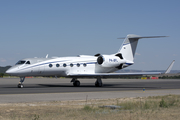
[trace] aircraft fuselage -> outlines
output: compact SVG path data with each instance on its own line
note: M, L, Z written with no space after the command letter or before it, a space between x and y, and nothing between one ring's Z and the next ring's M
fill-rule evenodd
M23 59L19 61L19 65L18 63L14 66L9 69L6 73L13 75L22 77L25 76L60 76L64 77L68 76L69 73L79 74L84 74L103 73L107 73L116 71L119 68L109 67L101 67L97 62L97 58L99 57L91 56L81 56L77 57L66 57L48 58L31 58ZM109 62L118 62L115 60L109 59Z

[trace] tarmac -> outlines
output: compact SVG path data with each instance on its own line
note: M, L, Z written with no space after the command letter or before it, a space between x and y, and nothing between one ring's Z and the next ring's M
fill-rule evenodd
M98 99L103 99L120 98L141 97L156 96L160 96L172 94L180 95L180 79L167 79L152 80L130 79L102 79L103 83L103 87L95 87L94 85L95 79L78 79L82 82L80 87L74 87L71 82L70 84L71 79L65 78L67 79L61 78L62 79L48 78L29 78L25 80L24 84L25 88L17 88L17 85L19 81L19 78L0 78L0 104L9 103L23 103L35 102L58 101L71 101L75 100Z

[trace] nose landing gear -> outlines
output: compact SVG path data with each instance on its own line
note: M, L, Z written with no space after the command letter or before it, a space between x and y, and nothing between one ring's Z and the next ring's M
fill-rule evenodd
M25 77L20 77L20 81L18 85L16 86L19 88L23 88L24 87L23 83L25 79Z

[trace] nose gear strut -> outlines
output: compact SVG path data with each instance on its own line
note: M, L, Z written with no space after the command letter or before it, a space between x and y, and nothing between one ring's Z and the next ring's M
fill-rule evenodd
M16 86L19 88L23 88L24 87L23 83L25 79L25 77L20 77L20 81L18 85Z

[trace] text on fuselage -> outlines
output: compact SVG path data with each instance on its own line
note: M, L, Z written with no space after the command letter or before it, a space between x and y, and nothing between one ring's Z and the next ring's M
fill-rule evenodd
M118 62L118 60L116 59L109 59L109 62Z

